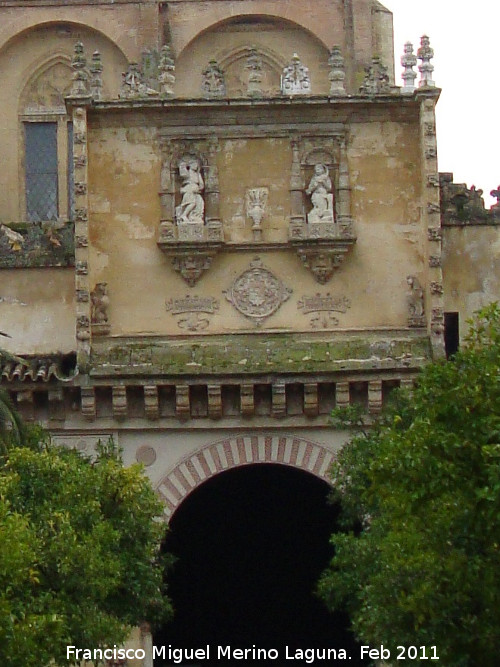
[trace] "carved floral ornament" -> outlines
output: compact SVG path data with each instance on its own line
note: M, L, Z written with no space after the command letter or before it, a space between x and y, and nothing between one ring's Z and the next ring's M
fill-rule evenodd
M286 287L271 271L264 267L260 258L256 257L250 264L250 268L246 270L236 278L232 285L225 293L226 298L239 312L259 326L266 319L275 313L290 297L292 290Z

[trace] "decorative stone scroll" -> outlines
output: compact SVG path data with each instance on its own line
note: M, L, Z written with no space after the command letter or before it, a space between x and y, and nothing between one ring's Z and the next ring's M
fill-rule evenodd
M264 267L260 258L256 257L250 264L250 268L246 270L235 280L230 288L224 292L227 299L238 311L257 325L260 326L264 320L273 315L292 294L292 290L286 287L271 271Z
M309 68L302 64L298 55L294 53L291 61L283 70L281 78L281 93L284 95L311 95L311 82L309 72Z
M91 300L91 312L92 334L95 336L104 335L108 335L110 331L110 327L108 319L108 309L110 301L106 282L99 282L96 285L90 296Z
M347 297L334 297L329 293L323 295L317 293L312 296L303 296L297 305L298 309L305 315L312 315L310 322L311 327L315 329L326 328L339 325L339 320L333 313L346 313L352 304Z
M166 310L175 316L180 315L184 316L177 320L177 324L179 328L194 332L205 330L210 325L210 318L206 315L212 315L219 310L220 304L219 300L212 297L204 297L192 295L187 295L182 298L172 298L166 301Z
M407 298L408 308L408 327L424 327L426 324L424 305L424 291L418 279L414 276L408 275L407 280L410 290Z

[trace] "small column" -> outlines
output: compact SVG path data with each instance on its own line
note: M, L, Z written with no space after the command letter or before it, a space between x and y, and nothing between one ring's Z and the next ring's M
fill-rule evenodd
M337 218L342 230L346 232L352 231L351 204L351 192L348 162L346 144L346 138L341 138L339 144L340 152L339 171L338 193L337 210Z
M214 137L207 142L208 162L205 177L205 215L207 226L212 227L218 227L221 225L220 214L220 196L218 176L217 158L217 154L219 150L219 145L217 137Z

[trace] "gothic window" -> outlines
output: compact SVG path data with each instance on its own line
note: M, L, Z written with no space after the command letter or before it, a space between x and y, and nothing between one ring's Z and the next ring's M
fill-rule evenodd
M68 94L71 83L71 70L68 63L59 61L47 66L35 75L26 86L21 99L21 116L23 149L24 191L24 208L26 219L32 222L38 222L71 219L73 210L73 180L72 125L67 118L64 97Z

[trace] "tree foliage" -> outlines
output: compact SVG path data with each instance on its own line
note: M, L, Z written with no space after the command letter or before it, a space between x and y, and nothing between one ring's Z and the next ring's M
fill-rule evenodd
M332 536L336 554L319 584L319 592L331 609L346 605L358 637L372 646L436 646L440 661L448 667L496 666L500 652L500 308L495 304L481 312L472 327L467 346L450 361L429 365L423 372L412 395L399 394L395 405L369 430L359 433L343 448L333 470L336 498L341 500L346 533ZM406 659L405 664L422 664Z
M161 514L162 508L140 466L124 467L116 447L110 442L100 446L97 457L91 459L74 450L52 446L39 428L27 431L27 446L10 448L0 468L0 654L3 667L44 667L48 665L67 665L65 645L92 648L117 645L125 639L131 627L146 621L153 622L166 619L171 613L170 605L162 590L164 564L161 560L159 546L164 533L164 525L156 520Z

